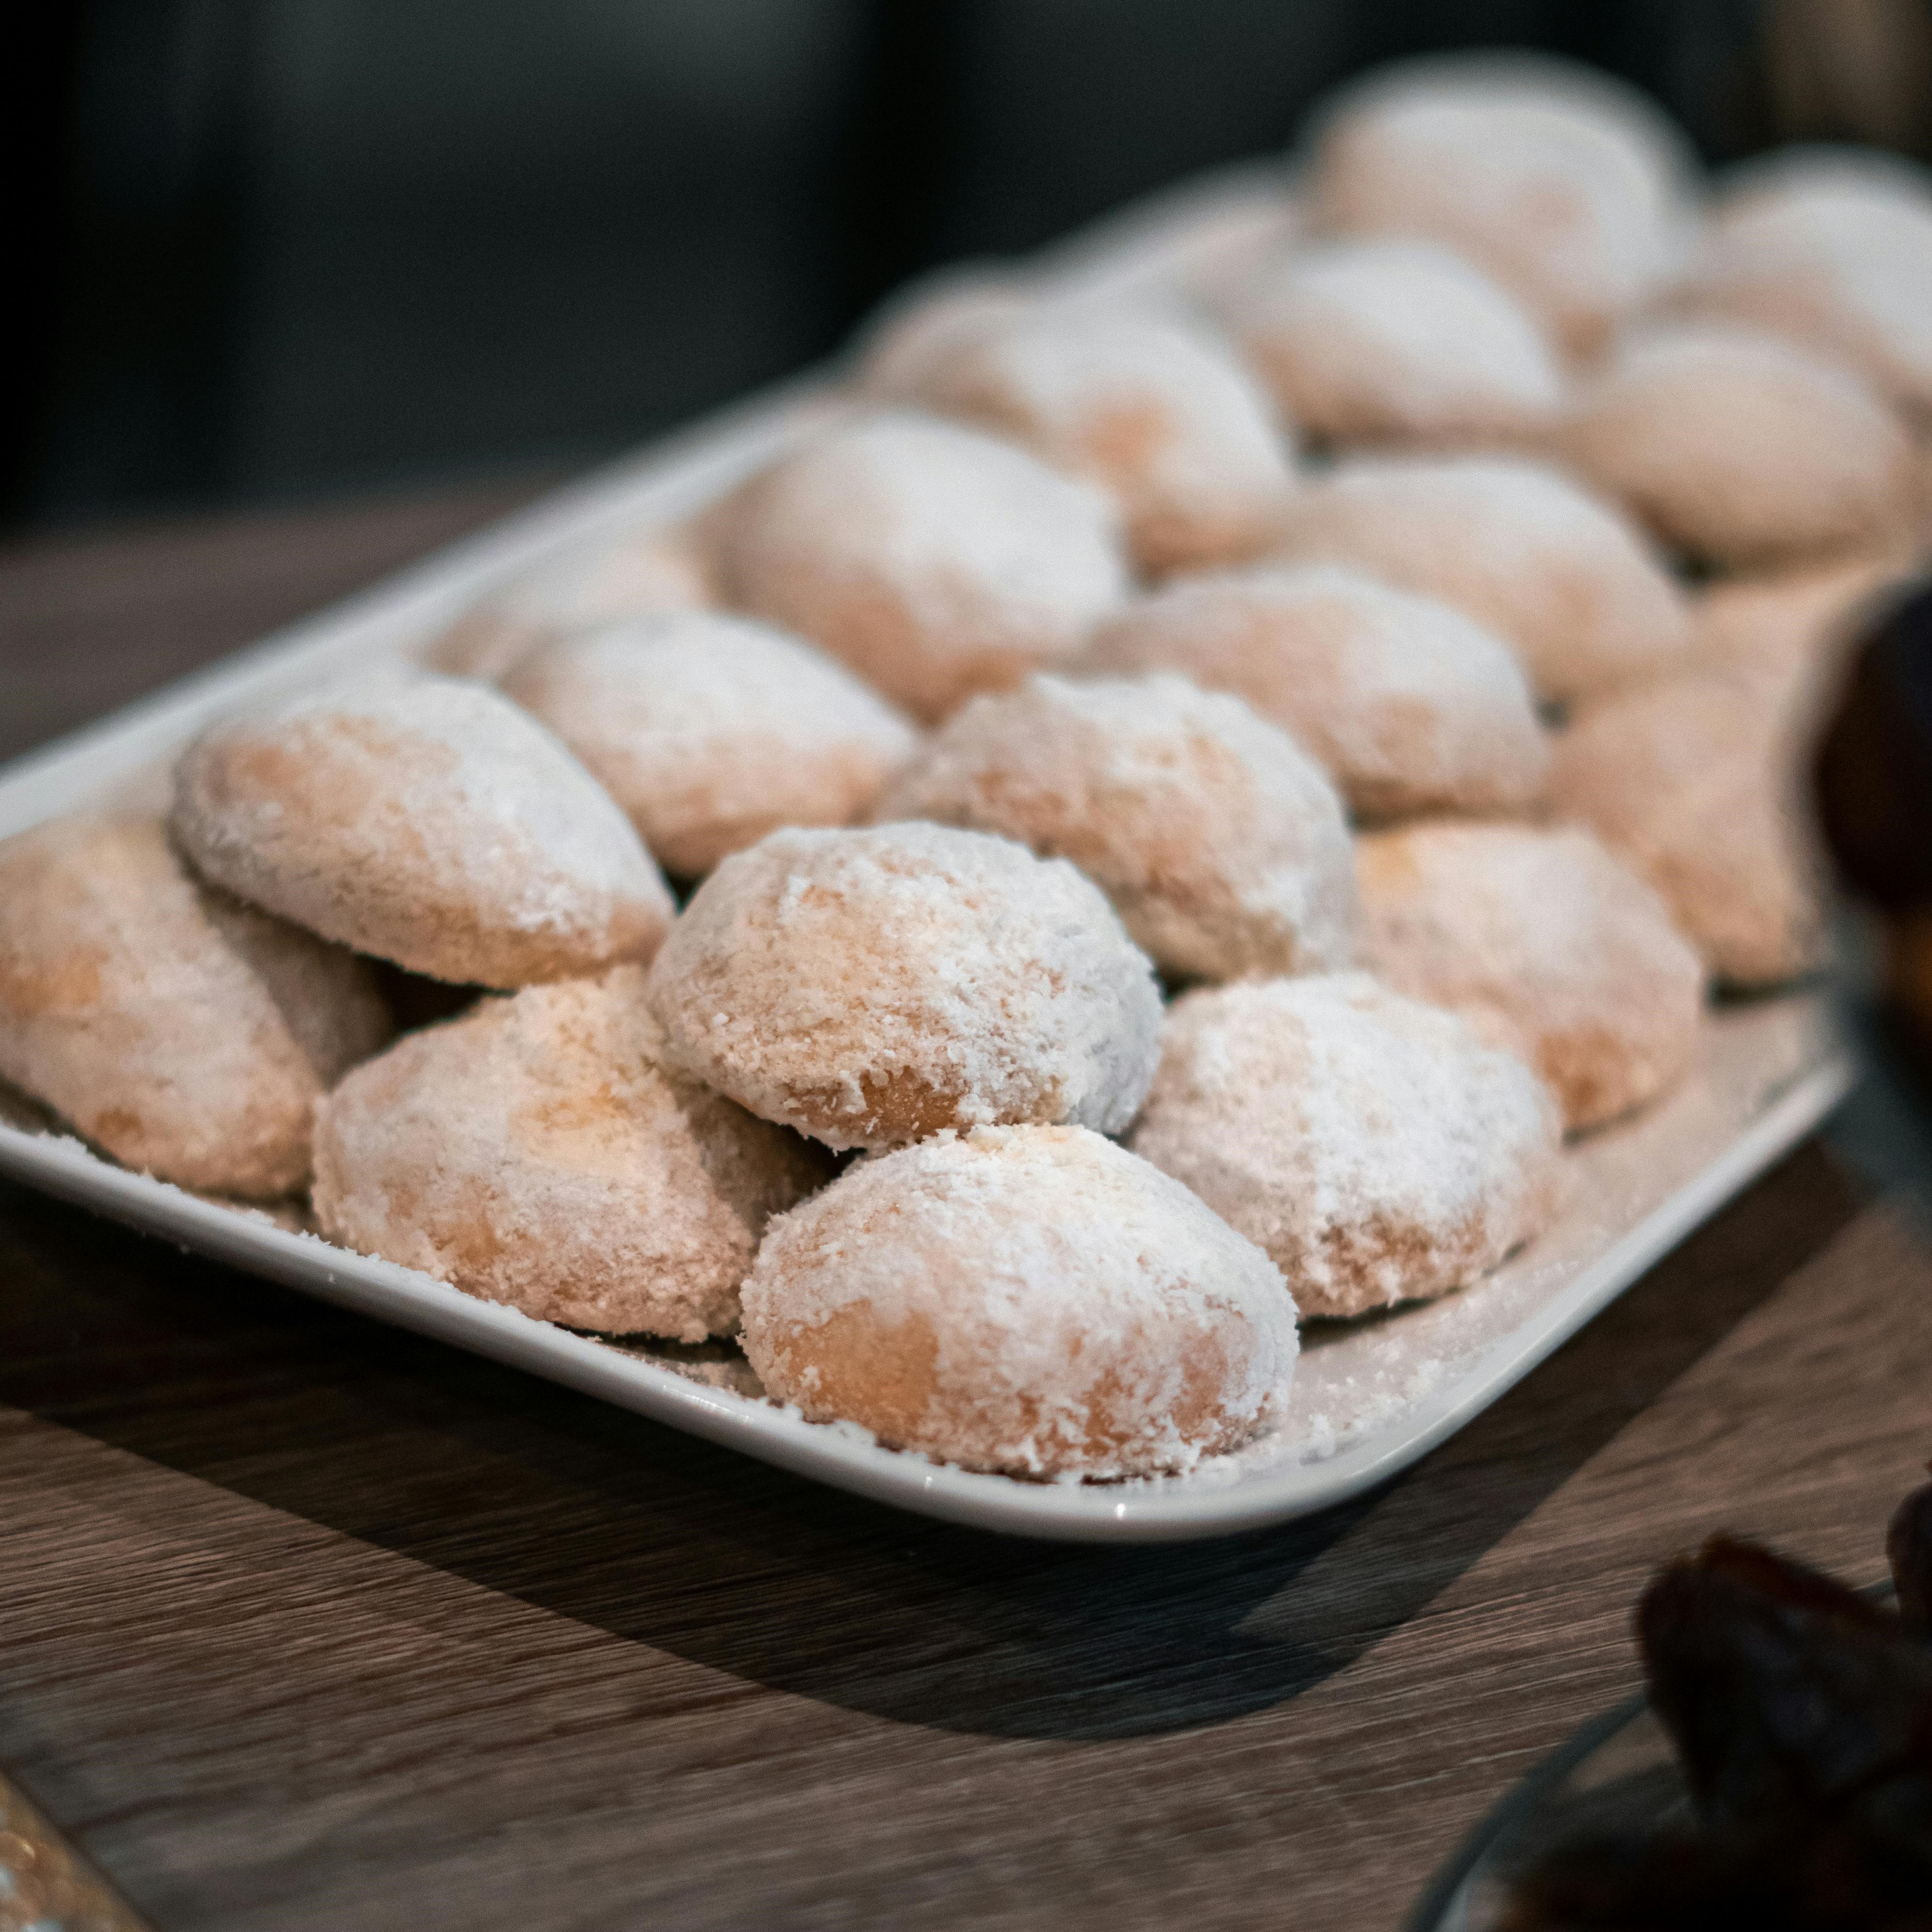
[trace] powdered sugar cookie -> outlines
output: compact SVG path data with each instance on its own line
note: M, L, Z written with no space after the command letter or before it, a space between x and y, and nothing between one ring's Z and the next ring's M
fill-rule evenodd
M672 903L662 876L616 805L548 732L496 692L469 680L380 671L308 688L211 725L184 752L176 768L172 832L200 872L232 892L329 938L436 979L503 987L592 973L618 960L648 958L668 924Z
M770 626L722 614L693 611L660 614L560 640L526 656L504 677L503 690L555 733L622 807L650 850L671 873L694 878L781 825L842 825L866 816L886 780L913 754L919 739L908 720L833 659Z
M1185 1469L1253 1436L1280 1412L1297 1349L1294 1307L1270 1261L1178 1184L1096 1134L1078 1127L978 1127L862 1162L772 1228L743 1288L745 1348L769 1392L814 1420L856 1421L887 1444L973 1467L1025 1475L1114 1478Z
M329 1240L421 1270L540 1318L601 1330L658 1334L694 1342L736 1325L740 1283L770 1216L792 1206L830 1174L823 1154L670 1069L644 996L644 969L626 965L604 975L487 1000L464 1018L410 1036L345 1080L319 1111L314 1207Z
M1270 401L1243 368L1204 332L1179 320L1130 310L1088 310L1060 306L983 325L930 368L920 398L940 412L970 419L1028 446L1048 463L1105 488L1121 505L1131 549L1143 568L1156 573L1238 560L1262 548L1278 504L1293 486L1288 442Z
M1258 566L1179 580L1130 604L1096 631L1082 668L1107 673L1175 670L1204 688L1234 692L1290 734L1325 768L1357 814L1379 819L1435 810L1504 814L1522 811L1541 795L1549 752L1528 682L1512 651L1474 621L1444 603L1398 590L1354 570L1318 565Z
M1813 698L1835 669L1839 646L1854 632L1862 614L1910 574L1908 563L1898 557L1877 556L1756 575L1718 580L1702 592L1694 604L1694 658L1700 665L1715 665L1766 678L1780 690L1803 689Z
M1609 697L1586 709L1558 737L1551 790L1556 811L1589 825L1615 854L1657 891L1716 980L1738 987L1771 986L1816 969L1825 962L1826 938L1820 868L1799 810L1798 679L1781 680L1744 669L1706 666Z
M1540 434L1553 422L1564 392L1563 371L1538 325L1511 295L1469 262L1431 241L1396 237L1334 242L1290 254L1258 279L1234 308L1234 332L1290 420L1330 443L1488 446L1516 444Z
M1396 990L1467 1015L1485 1034L1532 1064L1556 1094L1571 1130L1609 1120L1669 1090L1689 1065L1700 1028L1704 976L1700 959L1654 892L1582 830L1430 821L1360 838L1357 850L1365 916L1365 962Z
M314 1103L346 1068L382 1046L390 1024L365 963L302 931L202 886L184 870L157 820L87 814L46 823L0 843L0 1075L38 1097L122 1164L196 1190L265 1199L290 1193L308 1180Z
M1899 158L1855 150L1798 147L1738 170L1717 200L1706 243L1681 294L1690 310L1757 325L1810 344L1860 370L1882 392L1922 416L1932 410L1932 176Z
M1685 602L1659 556L1622 514L1549 465L1523 460L1470 457L1439 459L1358 458L1298 494L1284 512L1277 548L1282 558L1348 564L1396 586L1454 605L1510 644L1541 696L1562 701L1667 667L1688 645Z
M1103 493L1057 473L1024 452L964 426L907 412L890 412L836 429L747 484L722 517L722 570L731 601L817 643L919 717L937 720L976 690L1010 686L1027 673L1070 658L1093 622L1121 600L1128 585L1116 510Z
M1016 838L1042 856L1067 858L1107 892L1131 937L1170 974L1221 979L1247 972L1330 970L1352 959L1357 916L1352 851L1340 801L1325 776L1293 741L1234 697L1205 694L1179 677L1079 682L1037 675L1014 692L981 696L959 710L880 800L880 818L929 819Z
M888 296L860 327L854 344L858 387L868 395L883 402L909 402L918 398L936 368L983 329L1024 314L1037 300L1018 276L994 263L968 261L918 277Z
M1316 143L1311 186L1315 224L1336 233L1408 235L1436 238L1469 257L1539 315L1574 355L1592 354L1617 320L1642 304L1676 268L1685 247L1688 152L1677 131L1635 91L1594 70L1545 57L1477 56L1423 58L1378 70L1346 92L1328 117Z
M1456 1016L1396 994L1364 974L1244 982L1184 994L1168 1015L1160 1070L1132 1144L1135 1150L1183 1182L1279 1265L1304 1315L1346 1316L1448 1292L1486 1271L1546 1226L1560 1196L1560 1120L1548 1090L1520 1059L1485 1045Z
M1064 860L1042 861L1007 840L938 825L902 823L862 831L783 830L724 862L691 900L652 968L650 994L675 1062L763 1117L795 1126L836 1148L889 1146L952 1127L1066 1121L1118 1132L1132 1120L1154 1069L1160 1008L1150 969L1099 890Z
M494 680L524 654L546 641L584 629L658 612L705 607L714 600L698 539L692 531L650 530L573 548L510 579L465 613L428 648L424 660L428 667L447 674Z
M1581 392L1561 435L1562 451L1580 471L1677 548L1698 558L1737 567L1874 547L1904 528L1916 506L1916 457L1903 425L1890 407L1855 372L1802 346L1742 326L1705 323L1652 329L1632 340Z

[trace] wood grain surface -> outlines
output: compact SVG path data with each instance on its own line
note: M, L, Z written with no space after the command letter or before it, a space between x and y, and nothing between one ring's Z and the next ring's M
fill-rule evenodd
M1761 1534L1862 1582L1876 1576L1883 1516L1932 1451L1932 1262L1892 1208L1867 1196L1818 1144L1802 1148L1445 1448L1382 1491L1311 1522L1203 1546L1108 1552L1030 1544L938 1526L831 1492L546 1384L344 1314L0 1184L0 1763L163 1932L733 1928L1389 1928L1471 1823L1538 1756L1635 1682L1628 1607L1651 1567L1720 1525ZM86 688L136 689L154 672L118 619ZM370 526L342 520L331 581L394 560ZM105 542L83 582L111 578L124 554Z

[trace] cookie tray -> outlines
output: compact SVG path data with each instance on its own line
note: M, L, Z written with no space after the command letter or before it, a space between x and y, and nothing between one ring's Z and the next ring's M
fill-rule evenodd
M1573 1147L1567 1210L1540 1241L1483 1282L1440 1302L1354 1324L1311 1325L1286 1422L1263 1442L1182 1477L1110 1485L1027 1482L967 1472L880 1447L856 1427L813 1424L742 1390L748 1371L573 1334L472 1298L432 1279L113 1166L70 1138L0 1119L0 1172L233 1265L538 1374L806 1476L928 1515L996 1531L1086 1542L1183 1540L1247 1529L1325 1509L1395 1474L1473 1418L1823 1118L1850 1085L1849 1063L1832 1037L1822 996L1813 992L1718 1010L1691 1076L1660 1106ZM595 476L328 610L0 771L0 837L88 803L160 804L170 755L205 718L332 670L412 655L485 586L566 544L692 513L732 482L846 406L828 380L812 380L772 392ZM1159 293L1271 218L1268 178L1248 170L1174 195L1058 250L1034 271L1044 284L1074 294Z

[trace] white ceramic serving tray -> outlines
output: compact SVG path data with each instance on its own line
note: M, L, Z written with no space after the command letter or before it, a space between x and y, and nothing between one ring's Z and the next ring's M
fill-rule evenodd
M930 1515L992 1529L1078 1541L1148 1541L1206 1538L1306 1514L1336 1504L1403 1468L1480 1412L1822 1118L1847 1088L1846 1062L1830 1038L1817 994L1738 1006L1713 1016L1694 1074L1661 1106L1575 1147L1568 1211L1531 1250L1480 1283L1440 1302L1354 1325L1317 1324L1309 1332L1286 1423L1262 1444L1184 1477L1121 1484L1036 1484L970 1472L880 1447L858 1429L816 1425L740 1391L746 1373L582 1336L470 1297L422 1274L356 1254L110 1164L71 1138L0 1120L0 1170L62 1197L361 1312L441 1338L823 1481ZM0 837L64 811L102 801L160 802L172 752L205 718L325 672L414 654L484 588L556 549L608 532L680 520L845 406L830 380L790 385L556 495L542 505L0 772ZM1057 250L1034 270L1044 285L1073 296L1160 295L1220 264L1280 220L1280 178L1246 170L1168 196Z

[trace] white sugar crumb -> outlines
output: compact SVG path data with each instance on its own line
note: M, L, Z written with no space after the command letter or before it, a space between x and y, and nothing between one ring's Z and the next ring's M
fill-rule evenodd
M815 641L916 715L938 718L974 690L1012 683L1025 672L1070 656L1092 623L1121 599L1129 586L1117 510L1103 492L1062 476L1012 445L958 424L907 412L890 412L836 429L748 484L722 514L722 568L732 602Z
M613 1334L648 1332L694 1342L736 1325L738 1287L770 1215L790 1207L825 1178L822 1156L669 1068L644 998L644 970L622 966L599 980L577 980L484 1001L461 1019L411 1035L344 1080L318 1110L314 1207L329 1238L360 1252L380 1256L538 1318Z
M865 815L886 779L914 754L919 737L909 721L839 664L800 640L754 620L708 611L686 611L640 618L543 645L514 665L504 679L505 692L556 732L628 814L651 851L674 874L700 877L723 858L784 824L839 825Z
M1398 238L1334 242L1291 254L1254 284L1234 310L1234 328L1288 416L1316 434L1339 442L1434 442L1524 438L1552 420L1564 393L1563 373L1538 326L1510 295L1469 262L1428 240Z
M1448 1292L1492 1268L1546 1224L1558 1199L1560 1122L1552 1098L1534 1073L1513 1056L1486 1046L1456 1017L1394 994L1364 974L1242 983L1186 994L1169 1013L1160 1071L1131 1144L1136 1150L1186 1184L1277 1262L1304 1314L1348 1315Z
M1252 971L1329 970L1352 962L1358 921L1352 853L1340 801L1324 775L1292 740L1233 697L1204 693L1180 677L1075 681L1041 674L1015 692L978 698L957 713L879 804L881 818L929 818L1020 839L1043 856L1067 858L1107 892L1130 934L1170 974L1220 979Z
M1681 657L1688 644L1688 607L1656 550L1622 514L1549 464L1513 458L1462 457L1448 458L1359 458L1348 462L1292 499L1284 512L1276 549L1284 559L1349 565L1398 587L1454 604L1510 645L1540 696L1562 702L1648 673Z
M1090 312L1062 305L987 323L935 362L924 381L920 398L936 410L967 417L1025 444L1050 464L1090 478L1118 497L1137 557L1151 570L1191 567L1253 554L1263 539L1272 511L1294 484L1286 433L1269 398L1221 343L1188 321L1130 309Z
M1535 1064L1558 1096L1570 1129L1594 1126L1651 1100L1675 1084L1690 1064L1701 1021L1704 974L1696 952L1674 926L1662 899L1588 833L1577 829L1426 821L1358 841L1370 965L1401 991L1460 1011Z
M864 1422L880 1440L974 1468L1103 1478L1186 1468L1268 1427L1287 1397L1296 1348L1294 1307L1273 1265L1184 1188L1098 1136L1083 1129L1022 1126L947 1134L860 1164L805 1206L774 1224L743 1290L746 1348L770 1391L816 1420L834 1414Z
M1136 1111L1157 1053L1159 1000L1148 961L1132 944L1101 892L1063 860L1045 862L1008 841L932 824L898 824L866 831L783 830L721 865L678 920L651 974L651 998L678 1062L754 1111L841 1147L886 1145L946 1127L1011 1120L1072 1120L1111 1132L1124 1129Z
M201 872L242 896L344 943L438 978L506 986L586 972L653 950L671 912L668 888L631 826L607 794L546 729L482 684L432 675L387 671L328 682L212 725L188 748L177 766L172 830Z
M1355 812L1368 818L1392 818L1430 810L1508 813L1526 809L1541 794L1550 751L1526 676L1510 650L1491 632L1446 603L1396 590L1358 571L1317 565L1259 566L1178 580L1131 605L1096 631L1082 664L1094 671L1178 670L1204 687L1233 692L1296 738L1330 773Z

